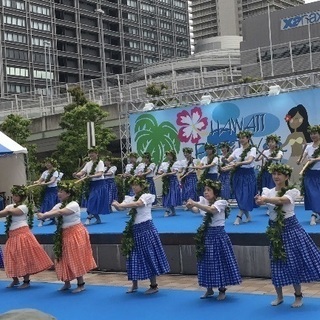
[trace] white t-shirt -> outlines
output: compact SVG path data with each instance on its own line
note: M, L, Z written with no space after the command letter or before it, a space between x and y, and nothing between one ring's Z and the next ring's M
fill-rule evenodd
M154 173L156 166L156 164L154 163L150 163L147 168L147 171L151 170L151 172L145 176L149 178L150 177L154 177ZM144 169L146 165L147 164L144 164Z
M81 217L80 207L78 203L76 201L72 201L66 205L68 206L64 207L70 210L75 213L68 215L63 215L63 221L62 228L67 228L74 225L81 223L80 217ZM58 203L51 209L54 210L58 209L61 207L62 203Z
M137 213L136 215L134 224L138 224L152 219L151 211L152 205L155 200L155 195L147 193L144 194L143 193L139 199L140 200L144 203L144 207L137 207ZM124 203L130 203L134 202L134 196L125 196Z
M270 157L270 156L272 152L270 149L266 149L268 150L265 150L262 152L267 158ZM276 156L276 158L282 157L280 158L282 158L283 154L284 153L280 150L279 150ZM281 159L278 160L274 159L270 159L272 162L277 163L281 160ZM265 159L263 160L270 161L266 159Z
M53 175L51 176L55 178L56 178L55 182L51 183L52 184L47 185L47 187L56 187L57 185L58 180L59 176L59 175L58 171L54 171ZM51 173L47 170L42 173L41 178L42 179L45 181L50 174Z
M237 148L232 152L231 156L234 160L236 162L242 162L241 157L240 157L244 149L242 148L244 147L239 147L241 148ZM247 154L244 160L245 161L249 159L249 157L253 157L255 160L256 156L256 149L255 147L251 147L250 151ZM255 164L253 160L250 164L246 165L242 165L239 167L244 168L252 168L256 165Z
M18 216L12 215L12 222L10 227L9 230L14 230L21 227L28 226L27 219L28 209L26 205L24 204L17 206L17 209L20 209L23 213L23 214ZM14 208L14 204L11 204L6 206L7 209L11 209Z
M218 164L219 160L218 157L214 157L214 158L211 163L211 164L215 164L215 166L210 167L208 173L212 174L217 173L218 173ZM205 156L202 158L200 163L203 165L208 165L208 158L209 157Z
M284 218L286 219L295 215L294 211L295 203L296 198L300 196L300 190L294 188L289 190L283 195L286 197L290 200L290 203L282 205L282 210L284 213ZM271 197L275 197L277 196L277 192L274 188L270 189L266 188L262 188L262 196ZM268 204L266 204L269 210L269 219L273 221L275 221L277 214L274 210L274 209L276 205L266 203Z
M169 162L162 162L159 168L158 172L161 173L167 173L169 165ZM171 168L171 172L179 172L181 168L180 162L179 161L175 161L177 162L174 162Z
M314 152L317 148L318 147L313 147L312 144L308 144L305 150L305 152L307 155L307 160L313 159L312 158L312 156ZM320 170L320 161L317 161L316 163L315 161L310 169L313 170Z
M131 170L133 169L134 165L130 163L128 163L125 168L125 173L127 174L131 174ZM137 170L139 166L139 163L134 170L133 175L135 175L139 172Z
M105 168L104 172L107 173L112 173L112 175L104 175L104 178L107 179L113 179L115 178L116 170L117 172L117 167L115 166L110 166L112 167L108 168L109 169L105 172L106 168Z
M225 200L221 199L214 202L215 203L211 205L211 207L215 207L218 211L218 212L213 214L212 221L210 225L210 226L214 227L221 226L225 226L225 210L228 205L228 202ZM199 203L203 205L209 206L209 202L203 197L201 196L200 195L198 204ZM205 216L205 211L201 210L200 211L201 215Z
M93 165L93 161L91 160L92 161L87 162L85 166L81 171L85 172L88 176L90 173ZM95 169L95 174L99 172L104 172L104 164L102 160L99 160L99 161ZM92 181L100 180L104 179L104 175L100 176L102 177L92 178Z

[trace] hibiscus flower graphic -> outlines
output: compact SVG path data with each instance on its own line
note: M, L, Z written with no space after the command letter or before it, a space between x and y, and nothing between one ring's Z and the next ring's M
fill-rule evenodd
M177 120L176 122L178 126L181 126L178 133L178 137L181 142L188 142L191 140L192 143L198 143L201 138L201 133L206 129L208 125L208 121L207 117L202 117L202 111L200 107L194 107L189 113L186 109L182 111L177 114Z

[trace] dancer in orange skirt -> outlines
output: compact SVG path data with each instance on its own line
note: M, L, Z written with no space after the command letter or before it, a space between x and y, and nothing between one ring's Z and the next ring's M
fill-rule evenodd
M47 254L31 232L30 230L33 224L33 209L31 203L25 203L27 196L27 188L24 186L14 186L11 191L14 204L8 205L4 210L0 211L0 217L6 217L6 221L5 226L8 239L5 245L4 256L4 263L7 276L13 278L13 281L8 285L8 289L19 285L19 277L23 277L23 283L17 288L22 289L28 288L30 285L30 275L38 273L53 266L53 263Z
M65 282L65 283L60 290L63 291L71 288L70 282L75 279L77 279L77 288L72 291L74 293L78 293L85 290L84 274L97 267L93 255L88 232L82 224L80 220L80 206L74 199L76 196L76 191L74 185L71 183L58 183L58 196L61 202L53 207L52 210L45 213L38 213L37 215L39 219L58 217L57 229L54 236L55 267L58 279Z

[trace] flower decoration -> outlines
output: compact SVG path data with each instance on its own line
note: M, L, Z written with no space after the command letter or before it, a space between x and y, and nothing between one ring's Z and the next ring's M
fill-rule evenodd
M315 125L313 126L309 126L307 129L308 133L319 133L320 135L320 125Z
M281 173L285 175L290 177L293 169L288 165L284 164L274 163L275 164L271 164L268 168L268 170L271 174L276 172Z
M202 110L198 107L194 107L189 113L186 109L182 111L177 114L177 122L176 120L177 125L182 127L179 130L178 137L181 142L188 142L190 141L195 144L199 142L201 138L201 133L206 129L208 125L208 121L207 117L202 117Z
M239 131L237 135L237 138L246 137L250 139L253 135L253 133L249 130L241 130L243 131Z
M287 114L284 119L287 123L288 122L292 119L292 116L288 114Z

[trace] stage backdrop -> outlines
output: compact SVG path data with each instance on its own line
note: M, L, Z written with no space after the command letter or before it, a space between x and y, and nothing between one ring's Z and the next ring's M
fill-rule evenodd
M174 149L177 153L179 159L183 159L182 148L191 146L194 150L194 156L201 159L204 155L204 146L206 142L216 144L223 141L227 141L238 146L236 135L240 130L248 129L254 133L253 142L258 145L260 151L267 147L265 143L265 137L270 134L276 134L280 136L284 153L283 163L287 163L295 168L294 182L298 182L299 177L298 173L303 166L297 166L296 162L301 155L305 143L311 142L310 136L307 131L307 126L320 124L319 104L320 98L320 89L312 89L286 93L275 96L268 96L238 99L224 102L216 102L205 105L198 105L130 114L129 118L132 149L140 155L147 151L151 153L155 163L161 163L165 157L165 151Z

